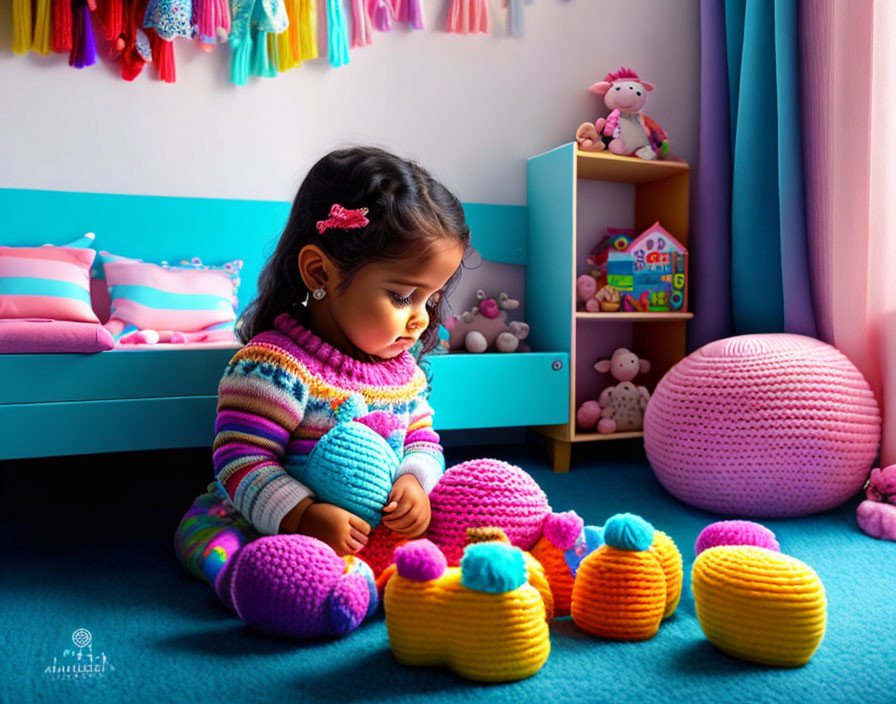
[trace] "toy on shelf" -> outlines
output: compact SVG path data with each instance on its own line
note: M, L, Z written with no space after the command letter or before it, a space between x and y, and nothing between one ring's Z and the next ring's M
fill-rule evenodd
M647 93L655 89L654 84L641 80L635 71L622 67L619 71L607 74L604 80L589 87L589 92L604 96L604 102L610 112L606 118L600 117L593 123L582 123L576 133L576 139L580 150L598 152L607 149L615 155L632 155L648 160L668 157L670 150L668 138L664 130L653 120L640 112L647 102Z
M603 544L603 528L596 526L585 526L582 518L577 515L575 511L548 514L545 518L542 536L532 549L532 554L543 567L553 598L554 616L560 617L569 616L573 585L579 565L585 557Z
M574 623L583 630L599 637L617 640L637 641L651 639L657 632L661 621L673 613L679 601L683 574L681 555L669 537L662 533L658 538L652 525L640 517L632 514L618 514L608 519L603 532L604 544L584 558L578 569L572 592L571 613Z
M874 538L896 541L896 464L885 467L873 469L865 486L866 492L866 498L857 508L857 523L863 531Z
M610 251L626 251L634 235L634 230L619 228L607 228L606 231L585 259L589 272L578 277L576 283L577 300L579 304L578 308L591 312L615 312L620 309L622 301L619 291L608 284L607 269Z
M703 550L694 561L691 578L697 617L706 638L719 650L740 659L780 667L798 667L806 664L820 645L826 629L826 598L823 584L813 569L799 560L771 549L749 545L720 545Z
M597 431L602 434L637 431L642 430L644 413L651 395L646 386L637 386L630 382L640 373L647 373L650 369L650 363L625 348L617 348L610 359L600 360L593 366L597 371L604 373L608 372L620 383L604 388L597 401L591 400L587 401L580 406L576 413L577 424L584 429L591 429L597 426Z
M496 297L488 297L481 288L477 293L478 305L458 316L450 316L443 322L449 333L449 349L477 353L481 353L491 349L501 352L528 351L528 345L520 343L529 335L529 324L519 321L507 322L507 311L516 309L520 305L518 299L513 299L503 292Z
M460 676L475 680L501 682L517 680L533 675L542 667L550 652L549 631L542 597L527 581L526 563L521 549L504 543L490 542L468 545L459 567L448 567L445 556L430 540L422 539L409 542L395 550L396 573L387 583L384 599L387 631L392 652L400 663L412 666L447 666Z
M618 291L622 299L624 311L651 312L686 311L687 304L688 251L657 222L634 239L623 249L613 247L608 250L607 273L607 284Z

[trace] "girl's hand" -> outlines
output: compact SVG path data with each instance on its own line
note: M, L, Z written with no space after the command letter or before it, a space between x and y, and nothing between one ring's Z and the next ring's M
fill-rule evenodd
M339 556L354 554L367 544L370 527L364 520L346 510L332 504L322 503L312 503L304 512L299 523L298 532L318 539L330 545Z
M389 497L389 502L383 509L384 517L382 521L389 529L402 534L411 539L421 537L425 532L430 522L431 514L430 502L426 493L414 475L407 474L401 476L394 482Z

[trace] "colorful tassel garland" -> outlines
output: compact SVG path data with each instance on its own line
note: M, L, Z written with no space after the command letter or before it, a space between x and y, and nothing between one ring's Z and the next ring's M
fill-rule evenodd
M98 12L104 38L109 41L115 41L123 31L124 17L124 11L123 0L98 0Z
M69 65L79 69L90 66L96 63L97 59L96 45L88 6L86 0L75 0L73 11L73 40L72 47L69 57Z
M149 30L148 35L150 39L153 62L157 75L162 82L171 83L176 82L176 74L175 59L173 47L173 40L166 40L161 37L153 30Z
M319 53L317 41L317 19L316 4L315 0L299 0L299 33L301 53L299 62L319 57Z
M353 49L361 48L372 44L372 30L370 24L370 17L367 8L367 4L366 0L352 0L352 9L353 23L351 47Z
M218 43L219 30L226 35L231 31L231 9L227 0L194 0L194 21L198 30L200 42L204 44L214 44Z
M21 55L26 54L30 49L32 41L32 11L31 0L13 0L12 6L13 14L13 53Z
M393 7L390 0L369 0L369 15L371 18L373 26L379 31L389 31L391 28L391 22L393 18Z
M394 15L399 23L407 23L412 29L419 30L423 29L423 21L420 0L395 0L394 5Z
M31 49L36 53L42 55L47 55L50 51L50 28L51 0L36 0L36 13L33 38Z
M231 47L231 82L236 85L246 85L248 80L252 42L250 27L255 0L232 0L231 11L231 31L229 37L229 43Z
M345 23L345 18L341 0L327 0L328 57L331 66L338 67L348 64L350 59L347 33Z
M72 45L73 24L72 19L72 4L70 0L52 0L51 44L53 53L65 53L70 52Z
M145 63L150 62L152 58L150 41L145 32L141 28L147 5L147 0L124 0L124 17L122 34L112 47L112 54L116 59L120 54L121 64L121 78L126 81L132 81L141 73Z
M490 33L490 19L487 0L452 0L446 32L466 34L473 33Z

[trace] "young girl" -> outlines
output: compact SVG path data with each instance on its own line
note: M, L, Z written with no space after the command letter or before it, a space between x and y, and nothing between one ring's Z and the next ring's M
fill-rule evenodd
M420 339L424 352L437 346L443 290L454 280L471 237L460 201L421 167L378 148L355 148L332 152L315 163L300 188L278 246L260 276L258 298L247 307L238 330L245 346L231 359L220 383L213 458L216 478L183 518L174 537L178 559L189 573L214 585L224 565L241 545L262 535L301 533L328 543L339 555L354 554L366 546L372 527L362 519L337 505L317 501L312 491L296 478L314 445L336 424L335 406L353 394L361 394L370 411L390 414L390 429L404 430L400 465L383 512L382 524L409 539L424 534L430 521L429 492L444 471L444 460L426 399L427 379L408 350ZM224 603L230 605L228 596L217 589Z

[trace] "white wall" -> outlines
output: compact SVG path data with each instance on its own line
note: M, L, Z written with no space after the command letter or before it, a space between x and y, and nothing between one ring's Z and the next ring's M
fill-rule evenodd
M525 204L525 158L572 140L578 124L607 112L600 99L586 92L589 85L624 64L657 85L644 111L667 129L674 151L691 162L696 158L699 42L698 0L536 0L525 8L525 36L509 37L500 0L491 0L493 34L464 37L443 32L450 0L423 0L426 28L418 33L403 28L375 35L373 46L352 52L350 65L333 70L323 57L273 79L251 78L249 86L237 87L229 83L229 50L225 45L209 56L183 39L176 44L177 84L161 84L148 66L133 84L122 82L110 61L79 71L68 67L66 56L12 55L11 0L0 0L0 187L279 200L291 199L304 171L324 152L348 141L371 141L419 160L466 201ZM321 31L321 53L326 51L325 34Z

